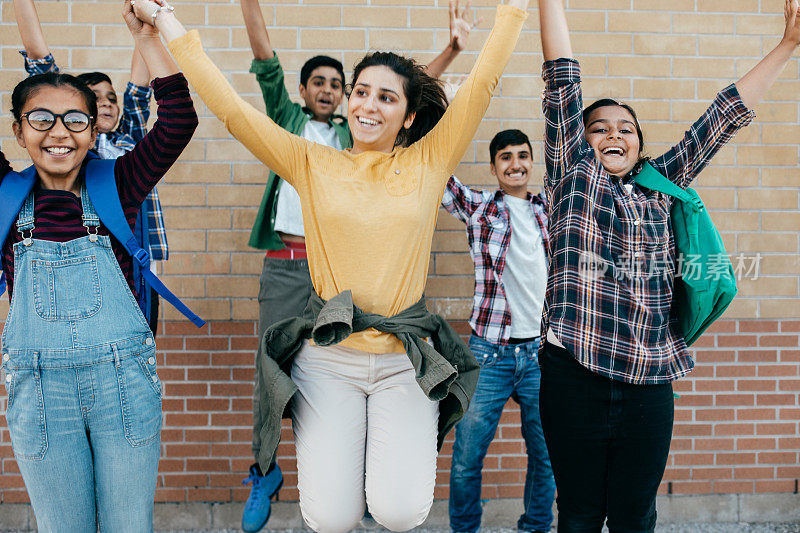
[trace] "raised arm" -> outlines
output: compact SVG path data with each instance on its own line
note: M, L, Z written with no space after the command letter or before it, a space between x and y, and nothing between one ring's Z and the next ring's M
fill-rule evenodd
M458 54L465 49L471 30L479 24L482 20L481 18L476 19L472 13L469 0L464 8L459 8L459 0L450 0L449 5L449 20L450 38L448 44L445 48L431 63L427 65L426 70L429 75L435 78L440 78Z
M545 179L549 194L558 182L568 173L570 168L590 149L585 139L582 117L583 105L579 64L574 60L562 0L539 0L539 8L542 46L544 61L542 72L545 88L542 104L545 121L545 155L546 175Z
M454 175L448 180L442 200L441 205L449 213L460 220L466 223L475 211L484 203L488 200L482 191L472 189L464 184Z
M452 102L437 125L424 137L414 145L421 150L422 156L429 164L440 167L448 177L451 174L464 154L476 131L485 113L494 90L515 46L526 17L527 0L510 0L507 5L498 6L495 22L494 26L467 80L462 84ZM445 182L439 182L431 185L444 188Z
M785 23L786 22L783 38L775 48L737 82L736 86L744 103L748 108L752 108L762 100L768 90L775 82L786 66L794 52L800 43L800 7L797 0L784 0Z
M41 59L46 57L50 52L45 39L33 0L14 0L13 4L17 23L24 49L30 59Z
M135 42L134 55L138 51L145 65L136 68L146 68L149 73L147 77L161 78L177 74L180 70L162 43L158 30L151 25L141 21L133 11L131 0L125 0L123 11L123 16ZM134 64L132 64L132 78L134 75ZM141 71L137 71L137 76L141 75ZM164 17L163 11L159 16Z
M128 135L137 143L146 135L146 126L150 115L149 102L152 91L150 87L150 73L146 63L137 46L135 46L132 56L131 71L131 77L124 93L122 115L117 131L123 134Z
M241 7L247 33L252 51L255 59L260 60L265 60L273 58L274 54L258 0L240 0Z
M162 11L156 16L156 26L168 43L171 51L186 77L209 108L225 125L232 135L261 161L278 174L285 177L300 192L302 188L295 178L306 175L306 151L311 143L287 132L268 117L243 100L235 91L204 51L197 32L188 33L172 12ZM149 0L136 0L135 8L137 17L141 20L150 21L157 5Z
M545 62L562 58L572 59L573 55L566 18L562 2L564 0L539 0L540 29L543 55Z

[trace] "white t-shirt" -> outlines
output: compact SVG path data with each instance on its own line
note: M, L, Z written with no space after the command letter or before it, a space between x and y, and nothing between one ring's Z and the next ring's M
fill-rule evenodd
M283 181L280 186L277 202L274 230L292 235L305 236L303 223L300 199L295 189L287 182ZM301 136L310 141L332 147L338 150L342 149L336 130L330 124L317 121L309 120L305 126Z
M531 204L528 200L506 195L504 199L509 211L512 231L502 278L502 282L511 315L511 336L517 338L535 337L540 335L541 317L546 287L547 277L546 255L539 226L535 218Z

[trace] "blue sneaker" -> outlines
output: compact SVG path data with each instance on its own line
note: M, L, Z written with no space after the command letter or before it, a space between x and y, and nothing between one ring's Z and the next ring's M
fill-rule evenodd
M267 523L271 511L270 507L271 497L279 491L283 483L282 473L277 464L273 464L265 475L261 476L258 468L256 464L250 466L250 476L243 481L243 485L252 482L253 486L243 511L242 522L242 530L248 533L254 533L260 531Z

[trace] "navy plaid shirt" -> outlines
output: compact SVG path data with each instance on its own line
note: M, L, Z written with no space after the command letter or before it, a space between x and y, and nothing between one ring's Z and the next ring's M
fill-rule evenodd
M495 191L475 190L462 183L454 175L448 181L441 205L451 214L466 224L470 251L475 267L475 284L472 310L469 322L476 335L494 344L507 344L511 334L511 315L502 282L505 260L511 237L510 215L504 200L505 194L500 188ZM532 195L528 193L528 197L541 233L545 250L549 247L547 223L547 205L543 195Z
M149 105L152 89L148 87L135 85L129 82L124 93L121 119L117 129L105 135L105 140L98 139L97 150L99 156L103 158L115 158L134 149L136 143L143 139L147 132L146 126L150 115ZM155 260L166 260L168 256L168 247L162 207L155 187L145 201L148 214L149 238L151 257ZM26 72L31 75L60 71L56 63L52 54L40 59L30 59L23 49L20 53L24 58Z
M629 190L622 179L610 175L603 169L585 138L582 117L583 106L578 62L569 58L545 62L543 67L545 131L546 191L551 203L550 221L551 253L542 335L550 328L574 357L589 370L613 379L638 384L666 383L686 375L694 366L676 322L671 316L675 251L669 217L672 197L634 185ZM682 188L686 188L722 146L732 139L737 130L749 124L755 114L744 105L735 86L731 85L719 93L709 108L691 127L679 143L651 163L657 170Z

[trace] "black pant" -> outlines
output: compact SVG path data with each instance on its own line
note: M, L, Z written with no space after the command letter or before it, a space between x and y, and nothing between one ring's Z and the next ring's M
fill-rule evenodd
M665 468L671 440L674 406L671 384L635 385L612 380L590 371L578 363L569 352L548 343L540 356L541 375L540 406L542 425L557 487L558 533L599 533L607 517L609 533L637 533L654 531L656 520L655 499Z

